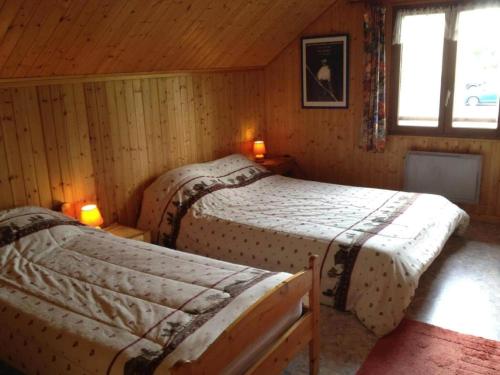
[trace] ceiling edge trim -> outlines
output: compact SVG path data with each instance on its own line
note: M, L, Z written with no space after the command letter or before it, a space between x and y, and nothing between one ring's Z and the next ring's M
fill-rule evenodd
M188 70L179 70L155 72L125 73L96 74L84 75L49 76L33 77L7 78L0 78L0 88L38 86L93 82L112 81L121 80L158 78L165 78L177 76L182 76L197 75L215 73L227 73L251 71L265 69L264 65L260 66L239 67L221 68L200 69Z

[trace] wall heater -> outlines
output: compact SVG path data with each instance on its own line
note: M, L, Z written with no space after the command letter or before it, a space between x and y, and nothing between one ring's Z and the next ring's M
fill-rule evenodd
M404 187L405 191L438 194L443 196L456 203L478 203L480 191L482 159L482 155L469 154L411 151L407 153L405 165L405 180Z

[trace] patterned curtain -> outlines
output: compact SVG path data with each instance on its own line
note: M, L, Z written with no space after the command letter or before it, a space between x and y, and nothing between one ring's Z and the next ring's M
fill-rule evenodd
M363 83L363 91L364 111L363 115L361 147L367 151L380 152L384 151L386 140L386 78L385 55L385 38L384 34L385 20L385 8L380 6L372 5L364 15L364 55L365 69Z

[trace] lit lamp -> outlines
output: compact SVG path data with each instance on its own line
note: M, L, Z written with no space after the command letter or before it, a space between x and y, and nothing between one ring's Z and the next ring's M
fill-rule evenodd
M103 219L99 210L95 204L90 204L82 207L80 211L80 222L86 225L93 227L99 228L103 223Z
M258 141L254 141L253 147L253 151L256 161L263 160L266 153L266 150L264 141L260 140L256 140Z

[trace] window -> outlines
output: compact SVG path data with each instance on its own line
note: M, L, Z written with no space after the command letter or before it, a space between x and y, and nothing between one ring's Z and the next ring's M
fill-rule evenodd
M390 124L392 133L401 134L434 135L476 137L500 137L499 114L500 82L500 44L497 39L500 34L500 4L478 6L460 6L408 8L397 9L393 34L393 66L392 79L393 97Z

